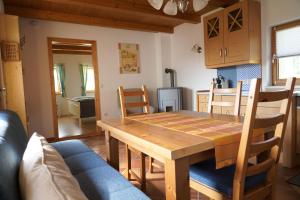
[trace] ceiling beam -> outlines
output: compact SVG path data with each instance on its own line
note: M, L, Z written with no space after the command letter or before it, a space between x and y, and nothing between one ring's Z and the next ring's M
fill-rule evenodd
M108 19L78 15L64 13L60 12L56 12L47 10L43 10L24 7L5 5L5 10L6 14L10 14L15 15L22 17L37 19L64 22L72 23L89 25L105 27L118 28L123 29L143 31L150 32L160 32L173 33L174 29L173 27L148 24L144 24L138 23L119 20L113 19Z
M192 15L183 14L179 12L176 16L172 16L164 14L162 10L163 9L157 10L155 9L150 6L150 4L146 6L141 5L141 3L135 3L134 1L122 0L84 0L86 1L80 0L44 0L42 1L58 4L70 5L73 6L91 8L100 8L111 9L114 11L124 12L129 13L137 13L142 14L145 16L155 16L163 20L173 20L178 22L179 24L184 23L198 23L198 21L196 21L192 18L191 17ZM142 0L137 0L140 1ZM226 0L229 1L231 0Z
M92 47L86 46L81 46L69 45L53 44L52 47L53 50L78 50L89 51L87 50L91 51L92 49Z
M92 51L82 51L66 50L52 50L52 53L55 54L69 54L84 55L92 55Z

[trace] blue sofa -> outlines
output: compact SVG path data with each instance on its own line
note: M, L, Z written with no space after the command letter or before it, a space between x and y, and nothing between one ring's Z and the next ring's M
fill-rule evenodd
M54 146L64 159L70 170L79 183L82 190L89 200L140 200L149 199L148 197L135 187L128 181L117 171L110 166L105 161L79 140L70 140L51 144ZM26 136L24 128L18 116L14 112L8 111L0 111L0 200L17 200L21 199L18 178L19 165L26 147L28 140Z

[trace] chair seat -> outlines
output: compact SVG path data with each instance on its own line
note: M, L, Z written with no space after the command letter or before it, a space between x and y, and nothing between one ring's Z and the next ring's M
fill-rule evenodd
M210 159L190 166L190 172L189 170L191 180L195 181L212 189L216 191L225 195L230 198L232 197L233 189L233 182L235 170L235 165L233 165L219 169L216 169L216 164L214 159ZM246 191L254 187L265 183L266 177L266 173L265 172L252 176L247 177L245 181L245 191Z

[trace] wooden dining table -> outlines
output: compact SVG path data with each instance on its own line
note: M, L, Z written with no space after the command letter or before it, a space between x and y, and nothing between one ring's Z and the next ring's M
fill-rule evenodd
M205 137L199 135L195 135L157 125L156 124L146 123L127 117L129 118L107 119L97 121L97 125L105 131L105 136L107 156L107 162L118 171L119 169L119 141L124 143L132 147L145 154L150 156L164 164L165 170L165 191L167 200L176 200L174 199L186 200L190 199L189 172L189 166L198 162L211 158L215 156L215 143L211 140ZM181 111L173 113L177 115L190 116L207 120L218 120L224 125L232 123L242 124L242 118L231 116L194 112L192 111Z

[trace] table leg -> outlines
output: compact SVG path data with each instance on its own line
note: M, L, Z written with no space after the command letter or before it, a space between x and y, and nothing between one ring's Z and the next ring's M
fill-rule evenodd
M189 174L189 160L186 158L180 158L182 159L172 160L167 160L165 164L165 181L166 199L169 200L189 200L190 198Z
M107 162L114 168L119 171L119 151L118 140L112 137L111 138L110 132L106 130L105 133L106 152Z
M125 172L125 177L129 180L131 180L130 169L131 171L131 150L130 150L128 145L126 143L125 147L126 145L125 149L126 147L126 166L127 164Z
M144 192L146 192L146 166L145 164L146 156L145 154L141 152L140 155L140 168L141 184L141 190Z

